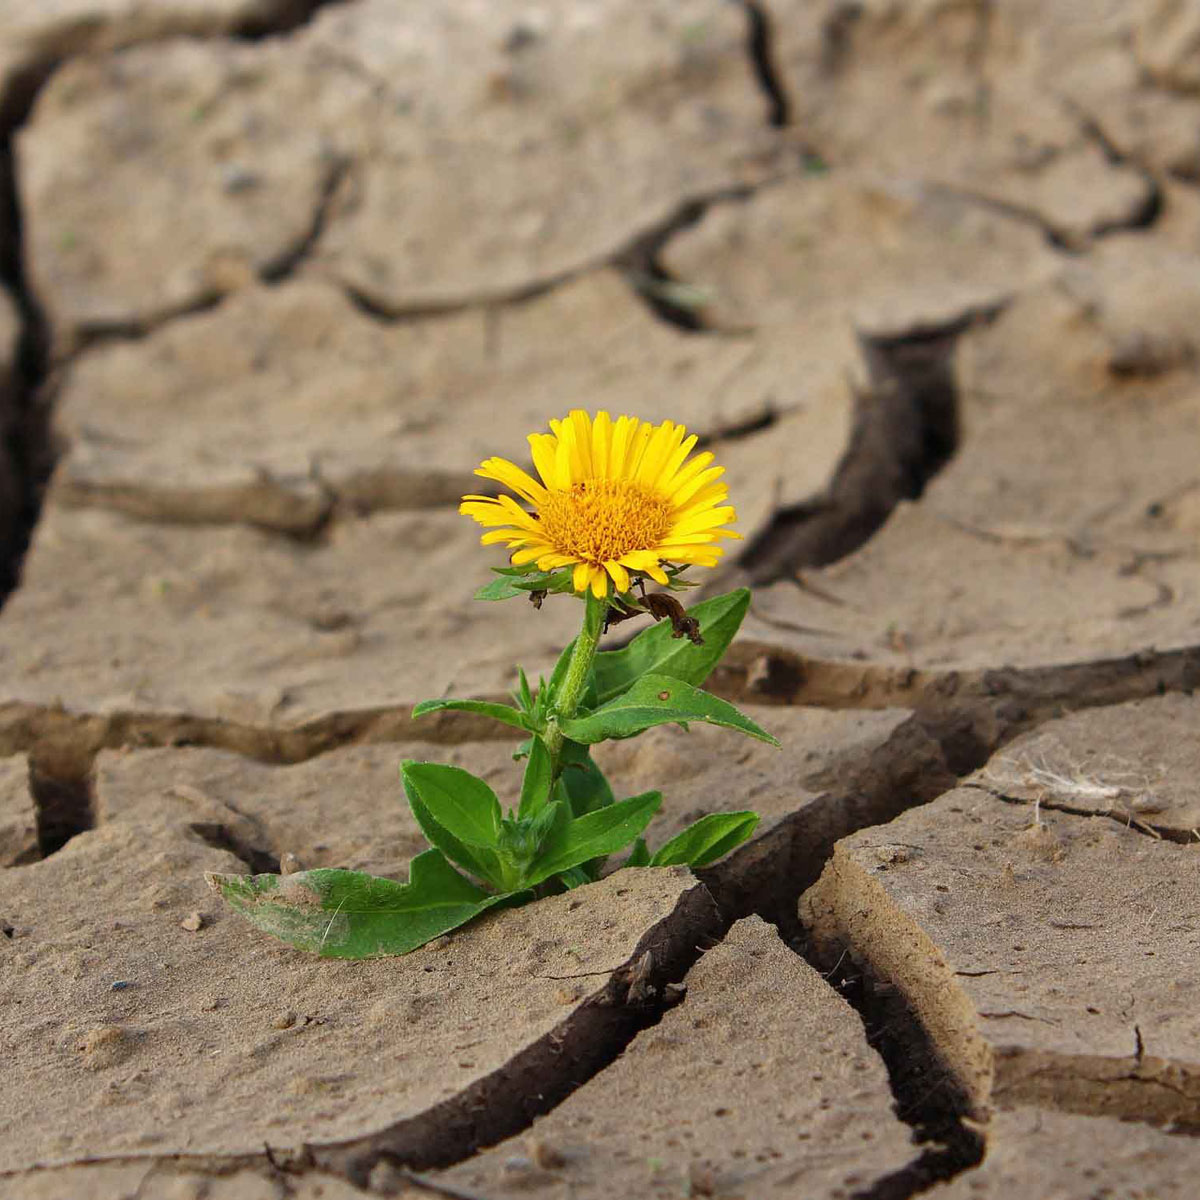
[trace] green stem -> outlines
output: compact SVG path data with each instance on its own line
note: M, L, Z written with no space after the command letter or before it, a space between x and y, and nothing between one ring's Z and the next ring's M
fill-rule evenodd
M597 599L589 588L585 598L585 610L582 629L576 640L560 689L553 702L554 708L547 725L543 740L550 755L552 768L551 779L557 779L560 771L560 758L565 736L561 730L559 722L573 717L585 692L602 629L608 605L607 598Z

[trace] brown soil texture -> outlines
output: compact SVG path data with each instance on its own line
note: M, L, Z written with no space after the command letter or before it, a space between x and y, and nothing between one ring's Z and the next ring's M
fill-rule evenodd
M347 1200L354 1196L543 1197L1179 1200L1195 1194L1200 1099L1200 328L1200 4L1195 0L599 0L559 5L512 0L0 0L0 793L0 1199ZM484 456L523 457L525 436L575 406L684 422L725 467L742 540L700 591L753 588L744 629L708 684L781 740L780 750L715 729L661 728L596 752L619 794L664 789L652 847L704 814L753 807L763 818L753 840L713 867L614 872L592 887L485 917L403 958L348 964L301 955L258 933L214 898L204 873L347 866L402 880L422 845L397 773L403 758L460 764L512 802L521 779L510 741L482 717L410 714L422 698L496 697L549 669L579 616L567 599L482 606L470 598L499 558L455 508Z

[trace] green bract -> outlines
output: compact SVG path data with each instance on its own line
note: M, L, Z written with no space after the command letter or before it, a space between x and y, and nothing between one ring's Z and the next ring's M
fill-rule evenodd
M618 651L596 652L604 623L642 611L683 613L677 604L629 592L610 601L586 594L583 629L562 653L549 678L533 689L522 670L512 705L480 700L433 700L416 705L414 718L441 711L467 712L499 721L523 735L515 755L526 762L521 791L507 810L488 784L459 767L406 760L401 769L403 787L415 819L432 848L414 858L406 885L350 870L320 869L288 875L209 875L208 882L239 912L264 931L296 947L328 957L359 958L403 954L497 906L518 904L595 881L612 854L628 849L625 867L706 866L750 838L759 820L751 811L708 814L651 853L643 835L663 800L657 791L618 800L589 750L603 740L632 737L656 725L700 722L721 726L776 745L775 739L734 707L700 688L729 645L748 610L750 592L742 589L698 603L685 614L657 621ZM476 594L479 599L494 600L573 590L569 570L552 572L509 567ZM667 584L671 590L685 586L674 569Z

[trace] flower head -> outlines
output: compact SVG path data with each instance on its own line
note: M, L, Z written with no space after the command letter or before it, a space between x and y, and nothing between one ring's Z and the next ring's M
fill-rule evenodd
M618 593L631 589L631 573L646 575L663 585L668 582L663 562L714 567L723 552L718 539L741 536L723 526L737 518L734 508L724 504L728 491L710 452L692 455L698 438L670 420L656 426L627 415L613 419L603 410L593 418L578 409L562 420L550 420L551 432L528 436L540 482L509 460L488 458L474 473L503 484L534 510L529 512L511 496L488 497L468 494L459 509L489 529L481 538L483 545L505 543L515 566L534 564L544 572L572 566L574 591L606 596L610 578Z

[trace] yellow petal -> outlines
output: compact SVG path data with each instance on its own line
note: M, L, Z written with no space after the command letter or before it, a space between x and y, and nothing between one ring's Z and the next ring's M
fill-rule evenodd
M618 592L627 592L630 587L630 578L627 570L618 561L608 561L604 563L604 568L611 577Z
M532 546L517 550L511 557L512 564L516 566L525 565L534 561L540 556L548 552L550 548L540 544L540 546Z
M591 588L594 596L598 599L602 599L607 595L608 587L608 580L607 575L603 568L595 566L590 566L589 569L591 573Z
M529 435L528 439L534 464L546 488L554 489L559 487L555 461L556 439L550 434L539 433Z
M654 487L663 464L672 448L672 438L677 427L668 419L655 429L638 468L636 479L646 487Z
M637 419L623 415L618 418L613 429L609 462L609 477L615 480L624 478L627 462L627 455L631 437L640 423Z
M550 551L537 560L538 570L550 571L577 561L571 556L555 551Z
M681 510L704 499L710 488L717 486L728 487L714 483L725 473L724 467L713 467L701 472L687 483L678 488L672 497L672 501L676 508Z
M481 545L497 544L502 542L510 544L526 542L528 536L520 531L510 528L490 530L480 536Z
M582 410L573 410L570 414L570 423L573 430L573 438L578 468L577 481L595 477L592 455L592 422L588 414Z
M544 500L547 491L521 468L503 458L493 457L485 461L474 473L483 477L494 479L515 492L528 502L535 505Z
M589 583L590 571L588 564L581 562L575 566L573 574L573 584L574 590L578 593L584 592L587 588Z
M664 492L674 499L678 493L712 462L714 457L710 451L703 451L684 464L677 473L668 486L664 488Z
M676 537L698 532L710 531L716 527L736 520L736 512L734 508L728 506L709 509L672 523L671 536Z
M610 479L610 463L612 428L611 416L604 410L597 413L592 425L592 468L595 477L599 479Z
M648 575L660 584L665 585L669 582L668 577L659 565L658 555L651 551L635 551L621 557L620 563L629 568Z
M569 490L572 478L572 463L571 448L568 438L560 436L557 443L555 465L556 485L558 489L564 491Z
M681 425L678 429L679 443L669 454L655 483L656 487L665 494L670 495L672 491L672 483L681 466L694 448L698 440L696 435L686 436L686 429Z
M623 478L632 480L638 478L644 456L654 434L654 427L646 422L637 421L630 433L630 441L623 474Z

